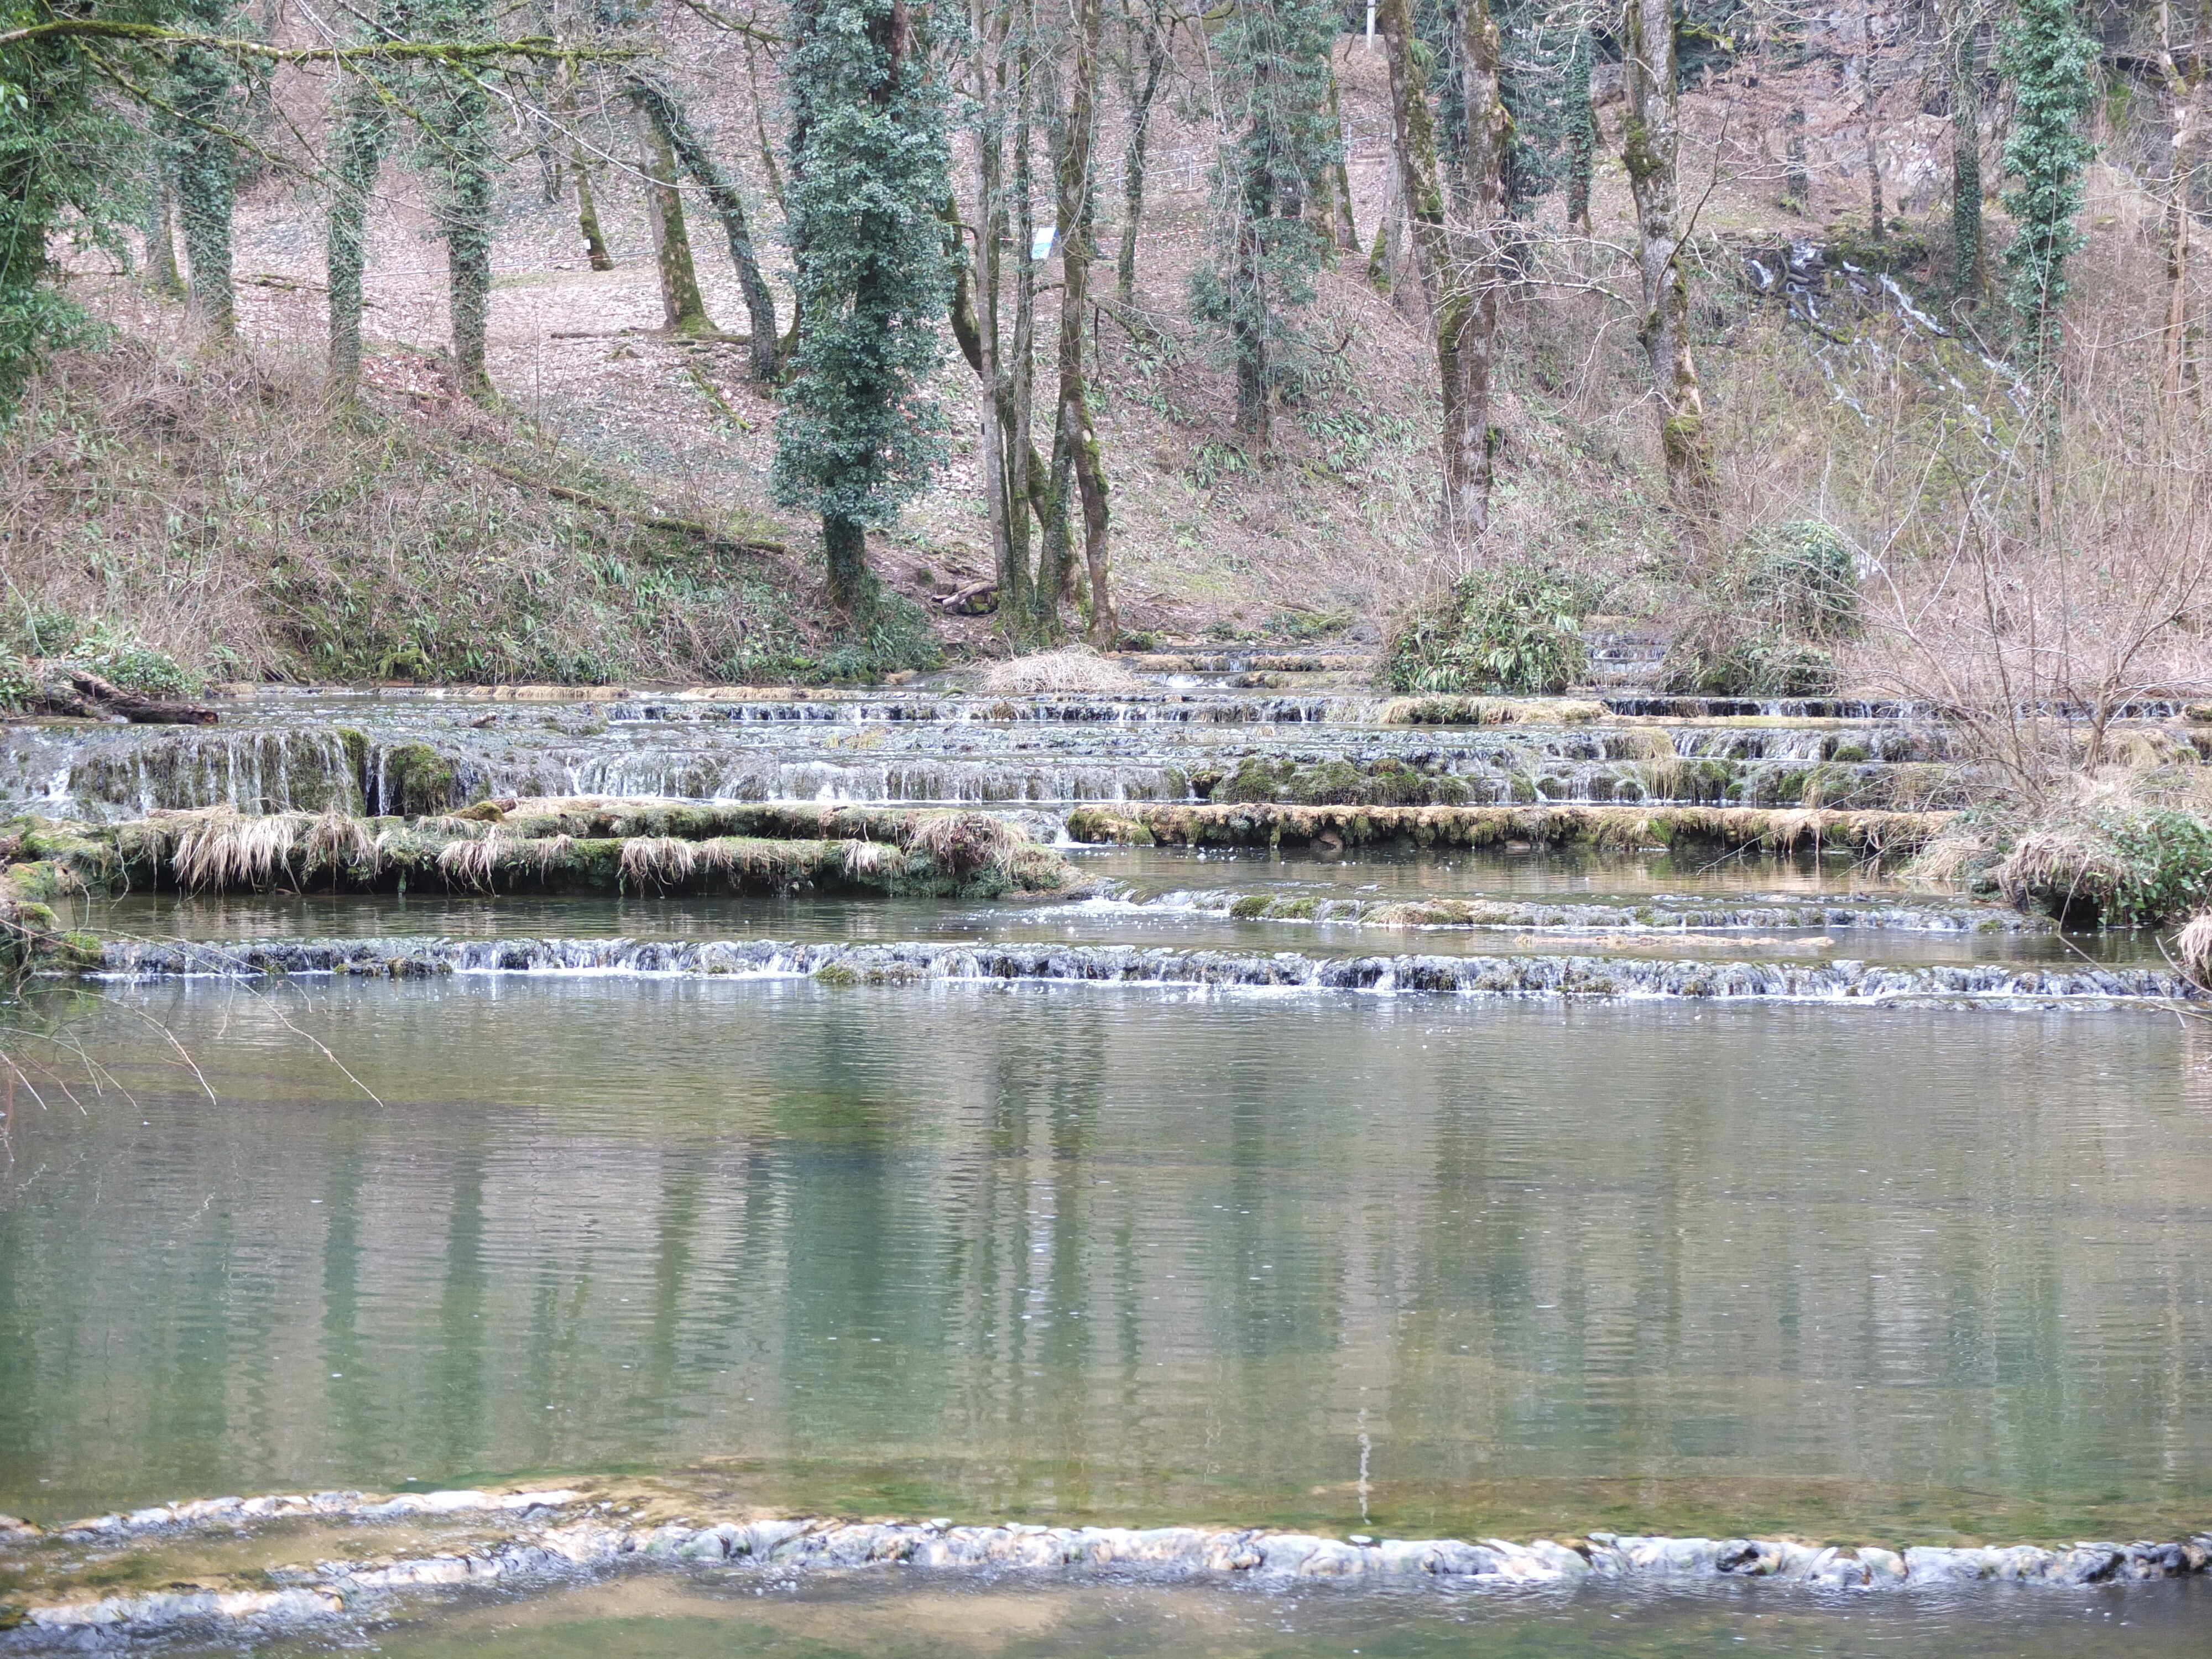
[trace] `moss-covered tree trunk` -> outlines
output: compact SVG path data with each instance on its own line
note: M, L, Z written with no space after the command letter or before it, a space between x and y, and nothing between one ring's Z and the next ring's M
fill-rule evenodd
M676 158L666 135L641 105L638 115L646 187L645 192L666 331L677 334L696 334L714 331L698 283L681 193L678 188Z
M691 125L682 103L661 83L639 77L633 80L629 91L684 171L698 185L722 224L749 315L751 345L750 356L751 378L760 384L772 384L780 371L780 356L775 298L758 263L744 198L733 178L721 168Z
M1168 64L1170 15L1161 0L1149 0L1143 17L1124 12L1132 40L1127 85L1129 126L1123 156L1123 213L1116 268L1116 296L1125 306L1133 299L1139 231L1144 210L1151 113Z
M1660 441L1671 498L1678 509L1700 520L1710 513L1712 478L1711 442L1705 426L1702 392L1691 347L1686 276L1679 259L1679 246L1688 228L1681 222L1678 186L1679 97L1672 0L1629 0L1624 41L1623 156L1637 212L1643 307L1638 338L1645 352L1660 415Z
M1058 378L1053 464L1054 489L1065 500L1070 472L1084 525L1085 568L1091 595L1088 638L1098 649L1111 647L1116 630L1109 575L1109 505L1099 445L1088 404L1083 362L1092 237L1091 161L1094 147L1103 45L1103 0L1077 0L1067 107L1057 162L1057 200L1062 283L1058 335Z
M1984 232L1984 194L1981 155L1982 75L1980 38L1982 15L1978 0L1954 0L1946 58L1948 68L1953 181L1951 218L1954 292L1962 298L1979 297L1988 288Z
M335 402L349 403L356 393L361 369L366 224L369 201L392 129L392 114L381 88L364 76L348 82L328 156L333 183L327 229L329 314L328 392Z
M1463 192L1469 222L1455 226L1444 191L1409 0L1382 0L1376 11L1389 58L1394 137L1399 188L1410 216L1414 268L1429 301L1443 410L1443 534L1454 546L1472 546L1486 530L1492 472L1488 434L1498 270L1495 228L1503 210L1502 172L1508 128L1498 94L1499 37L1484 0L1466 0L1461 18L1462 93L1468 117Z
M575 69L573 63L563 67L558 112L569 137L568 169L574 185L578 206L578 223L590 270L605 272L615 268L597 212L592 176L592 164L578 132L578 105Z
M1336 155L1326 171L1334 245L1340 253L1358 254L1361 251L1352 198L1338 86L1332 54L1328 88L1328 116Z

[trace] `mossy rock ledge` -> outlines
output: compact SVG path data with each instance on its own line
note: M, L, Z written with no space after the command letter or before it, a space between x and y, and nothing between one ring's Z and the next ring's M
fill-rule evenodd
M1000 818L981 812L783 804L677 805L592 801L484 803L460 815L368 818L337 813L247 815L223 811L169 814L106 825L23 817L0 829L0 847L12 848L0 887L30 904L69 892L173 891L392 891L426 886L483 893L722 893L828 890L872 896L988 896L1069 890L1078 878L1062 857Z
M1950 812L1860 811L1688 806L1673 807L1560 805L1505 806L1429 805L1417 806L1253 805L1133 805L1079 808L1068 816L1067 830L1075 841L1195 846L1352 846L1406 844L1425 847L1588 846L1634 848L1695 843L1773 851L1846 850L1864 858L1901 857L1918 851L1957 815Z

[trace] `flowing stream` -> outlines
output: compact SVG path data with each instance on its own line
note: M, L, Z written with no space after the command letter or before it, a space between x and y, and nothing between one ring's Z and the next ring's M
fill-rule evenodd
M0 1183L0 1509L41 1523L218 1495L576 1485L607 1510L1283 1529L1335 1539L1571 1539L1617 1534L1911 1547L2181 1539L2211 1529L2212 1025L2142 1005L2165 963L2148 937L2083 937L1832 858L1539 852L1294 854L1073 848L1086 892L1045 902L137 894L73 907L112 945L106 976L40 984L14 1012ZM2212 1637L2209 1583L1914 1585L1889 1593L1767 1582L1267 1585L1118 1572L942 1577L896 1566L808 1573L738 1564L449 1589L362 1603L332 1626L168 1629L161 1650L631 1656L2008 1654L2201 1654ZM1815 763L1844 733L1890 770L1938 764L1942 744L1898 720L1393 729L1348 694L1275 697L1206 687L1021 720L937 692L805 706L296 701L221 740L338 760L284 775L374 805L376 744L430 742L491 791L562 783L707 797L738 774L809 797L830 734L879 738L836 783L873 799L1182 799L1191 776L1253 757L1437 757L1424 775L1479 780L1492 739L1594 778L1608 745L1741 743L1740 767ZM250 1563L265 1576L370 1548L374 1527L136 1543L58 1533L39 1547L117 1595ZM140 761L208 733L17 731L17 797L123 816L165 787ZM1519 994L1474 995L1455 963L1520 962ZM322 970L350 951L422 963L400 975ZM0 1540L0 1603L44 1559ZM1446 900L1475 920L1410 922L1391 907ZM283 976L231 975L252 951L294 952ZM1107 974L1099 963L1206 961L1206 971Z

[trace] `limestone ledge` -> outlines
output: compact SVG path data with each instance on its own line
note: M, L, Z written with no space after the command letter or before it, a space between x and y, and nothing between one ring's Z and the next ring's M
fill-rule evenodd
M560 1581L635 1566L738 1566L789 1572L893 1566L957 1572L1066 1571L1291 1582L1571 1585L1584 1580L1767 1579L1834 1590L1988 1583L2063 1586L2152 1581L2202 1574L2212 1559L2212 1531L2173 1542L2078 1542L2069 1547L1820 1547L1792 1540L1680 1538L1598 1533L1560 1540L1338 1539L1257 1528L1059 1527L750 1517L708 1522L626 1522L573 1490L469 1491L374 1498L351 1492L194 1501L94 1517L57 1529L63 1541L93 1542L297 1516L368 1522L440 1516L512 1524L511 1533L452 1553L321 1565L274 1590L189 1588L10 1609L33 1633L100 1630L140 1634L190 1624L276 1626L330 1617L391 1592L475 1583ZM46 1536L37 1527L0 1516L0 1548Z
M1349 958L1123 945L801 943L774 940L480 939L392 938L180 943L118 940L105 945L95 973L116 980L329 975L410 978L462 974L626 974L716 977L808 977L825 986L967 982L1149 986L1164 988L1447 994L1525 999L1778 1000L1856 1006L1930 1001L1962 1007L2160 1007L2203 1000L2206 994L2176 973L2138 967L1896 964L1839 958L1821 963L1663 959L1630 956L1367 956Z

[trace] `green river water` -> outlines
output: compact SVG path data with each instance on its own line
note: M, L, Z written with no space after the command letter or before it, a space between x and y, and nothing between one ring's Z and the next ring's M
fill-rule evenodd
M46 1067L42 1101L15 1092L0 1159L0 1508L44 1521L191 1495L638 1475L715 1506L970 1520L1277 1525L1338 1534L1559 1536L1599 1529L1912 1543L2184 1536L2211 1518L2212 1036L2157 1013L1507 1002L1291 992L465 974L429 981L162 981L34 993L10 1051ZM1164 1655L2199 1654L2212 1647L2205 1584L1845 1595L1737 1583L1663 1591L1281 1591L1139 1583L929 1583L889 1571L769 1585L739 1571L635 1576L533 1595L454 1595L264 1650L636 1656ZM112 930L207 937L392 933L1114 939L1325 951L1330 929L1117 910L638 901L472 902L125 899L99 918ZM1847 891L1850 872L1810 865L1710 872L1538 861L1467 871L1469 892ZM1108 854L1140 896L1278 883L1453 890L1444 861L1344 865ZM2057 941L1897 935L1899 960L2036 957ZM1345 928L1343 950L1492 949L1430 934L1391 942Z

